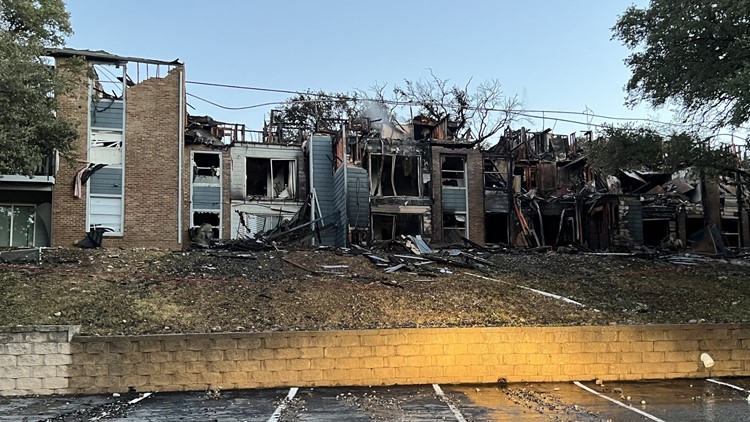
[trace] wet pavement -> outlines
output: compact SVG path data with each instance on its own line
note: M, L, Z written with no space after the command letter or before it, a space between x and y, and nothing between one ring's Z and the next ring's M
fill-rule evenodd
M139 394L41 397L0 397L0 422L15 421L41 421L60 422L83 421L147 421L151 422L184 421L316 421L521 421L633 421L726 422L750 420L750 378L724 378L711 381L697 379L630 382L580 383L539 383L496 385L428 385L385 387L288 388L208 392L154 393L145 397Z

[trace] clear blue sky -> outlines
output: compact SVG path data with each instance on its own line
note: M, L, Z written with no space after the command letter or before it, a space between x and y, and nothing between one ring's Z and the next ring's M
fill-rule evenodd
M629 51L611 38L611 28L620 14L631 4L646 5L646 1L603 0L447 1L442 0L361 2L353 0L284 1L222 0L208 1L144 0L113 1L66 0L75 34L68 40L68 47L109 51L114 54L168 60L178 58L186 64L187 80L298 90L350 91L356 88L365 89L377 82L395 83L429 77L428 67L441 77L462 85L472 77L475 83L492 78L501 80L505 94L520 96L526 109L582 111L587 108L600 115L650 118L656 115L645 106L630 111L624 104L624 87L630 72L623 62ZM286 99L288 95L203 87L188 84L188 92L228 106L243 106ZM207 114L224 121L241 122L258 130L270 108L234 112L222 110L191 98L192 114ZM551 121L549 113L544 125L562 134L587 129L583 126ZM541 129L541 119L519 123ZM585 116L559 116L574 120L586 121Z

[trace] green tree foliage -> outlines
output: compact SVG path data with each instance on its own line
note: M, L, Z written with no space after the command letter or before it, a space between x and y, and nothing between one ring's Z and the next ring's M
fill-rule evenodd
M76 137L75 128L69 123L55 118L56 102L53 93L58 94L64 91L69 83L54 70L44 58L45 48L62 45L64 37L72 33L67 12L63 0L0 0L0 152L0 174L32 174L38 165L56 149L64 154L69 152Z
M626 86L630 104L646 101L658 107L672 102L681 107L687 121L716 128L727 125L738 126L750 120L750 28L750 0L651 0L647 9L630 6L613 27L614 36L635 52L625 60L633 73Z
M301 93L288 99L285 103L276 113L270 123L272 126L279 125L283 126L284 136L294 139L301 139L310 134L317 131L329 131L336 130L340 123L358 116L359 111L357 107L356 95L345 93L327 93L321 91Z
M615 175L621 170L650 170L672 172L683 169L693 168L707 176L716 176L733 172L739 167L746 167L748 163L741 163L738 157L727 147L719 147L711 146L710 139L703 139L694 134L685 132L675 132L666 136L662 135L653 128L627 125L619 127L606 126L599 137L590 142L586 147L588 162L598 173Z

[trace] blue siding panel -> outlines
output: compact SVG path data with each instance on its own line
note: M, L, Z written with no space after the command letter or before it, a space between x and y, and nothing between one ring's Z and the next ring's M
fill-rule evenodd
M221 187L197 186L193 186L193 209L210 210L220 210L221 206Z
M347 174L345 166L341 166L334 174L334 190L333 203L338 215L338 225L335 230L335 247L347 247L347 233L348 229L347 220L347 214L346 210L347 206L346 175Z
M333 161L332 139L327 136L312 136L310 142L310 155L311 153L310 165L312 168L312 179L311 188L314 188L316 192L320 209L322 215L318 215L316 210L317 218L324 217L323 225L327 225L331 223L336 223L335 217L336 211L334 204ZM336 242L334 230L327 230L321 233L321 244L333 246Z
M466 203L467 199L466 194L466 189L456 189L442 188L442 210L449 212L466 212Z
M347 169L347 210L349 225L354 228L365 229L369 226L370 216L369 191L369 179L367 170L359 167L351 167Z
M123 117L123 111L124 103L120 100L101 99L98 101L91 101L90 107L91 115L91 127L124 130Z
M94 194L121 195L123 194L122 180L122 169L113 167L103 167L91 175L89 182L90 193Z

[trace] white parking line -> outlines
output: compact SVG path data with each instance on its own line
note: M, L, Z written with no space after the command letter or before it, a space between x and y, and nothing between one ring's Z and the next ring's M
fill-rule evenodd
M586 305L566 297L552 293L547 292L539 290L529 287L521 285L510 283L502 280L494 279L470 273L463 273L465 274L486 280L499 282L517 287L523 289L531 291L538 294L578 306L582 307L586 307Z
M127 403L131 405L140 402L140 401L149 397L153 394L149 392L150 393L145 393L141 396L137 398L133 399Z
M281 402L272 415L267 422L278 422L280 418L282 411L287 407L289 403L295 396L299 388L293 387L295 388L290 388L289 392L285 399Z
M131 400L127 402L129 406L137 403L144 399L149 398L153 393L148 392L150 393L145 393L141 396L137 398ZM90 421L98 421L110 415L110 412L105 412L100 415L94 417L89 420Z
M750 393L750 390L748 390L738 386L724 382L713 379L706 379L706 381L732 388L736 390L741 391L746 393Z
M658 422L665 422L665 421L657 417L639 409L633 407L594 390L588 387L577 381L575 381L574 384L583 389L589 392L607 400L620 406L630 410L639 414L653 421Z
M456 418L458 422L467 422L466 420L458 409L458 408L449 402L448 401L446 395L438 384L432 384L433 387L437 395L443 402L447 404L452 412Z

